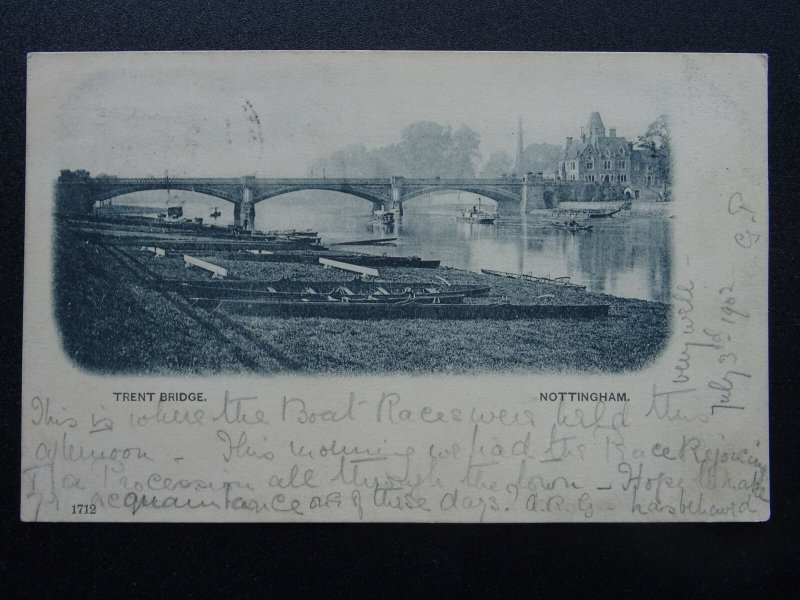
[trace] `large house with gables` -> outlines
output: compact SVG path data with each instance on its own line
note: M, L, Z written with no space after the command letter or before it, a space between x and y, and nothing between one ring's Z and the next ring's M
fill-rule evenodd
M607 133L599 112L593 112L590 116L587 126L582 128L580 138L567 137L564 153L558 167L557 179L599 184L603 188L615 188L619 195L623 195L634 199L658 200L663 183L660 178L657 157L652 156L650 152L638 149L624 137L616 136L616 128L610 128ZM606 193L605 198L614 195Z

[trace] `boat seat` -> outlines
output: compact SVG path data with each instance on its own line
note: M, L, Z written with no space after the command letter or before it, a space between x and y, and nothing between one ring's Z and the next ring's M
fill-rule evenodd
M314 289L310 287L307 287L303 289L302 293L305 294L311 294L315 295L318 293Z
M425 291L432 294L438 294L439 292L440 291L436 288L431 287L429 288L425 288Z
M384 295L389 295L389 293L385 288L378 286L375 292L375 294Z

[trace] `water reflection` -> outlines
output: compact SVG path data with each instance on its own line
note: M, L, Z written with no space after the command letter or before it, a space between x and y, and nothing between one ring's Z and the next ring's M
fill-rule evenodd
M667 216L635 211L618 215L611 219L592 219L593 231L572 232L553 228L548 222L554 218L546 211L523 216L510 214L510 210L501 210L501 219L494 225L478 225L456 221L456 210L449 197L407 203L403 219L392 228L373 224L370 204L347 195L329 192L299 192L264 201L256 206L256 229L267 230L293 228L318 230L326 243L331 243L375 237L398 237L397 246L357 247L359 251L402 256L418 255L424 258L440 258L444 265L476 271L483 268L553 277L569 275L574 282L584 284L591 290L621 296L668 302L670 285L671 223ZM183 200L184 214L188 218L201 217L207 223L215 221L208 217L216 205L222 214L215 220L220 226L233 223L232 205L195 194L176 195L177 200Z

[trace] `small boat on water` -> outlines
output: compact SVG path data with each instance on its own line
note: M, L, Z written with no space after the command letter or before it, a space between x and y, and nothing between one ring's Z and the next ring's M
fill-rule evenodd
M632 204L629 200L621 205L616 209L605 211L590 211L587 215L591 218L605 218L610 217L622 211L630 208Z
M179 206L168 206L166 213L168 219L178 219L183 217L183 210L182 206L178 205Z
M593 228L593 226L578 222L574 220L557 221L553 221L549 224L555 228L564 229L570 231L591 231Z
M373 224L380 225L391 225L395 223L399 216L399 209L380 209L373 211Z
M547 277L535 276L531 274L521 274L499 271L488 269L481 269L481 273L526 281L533 283L548 285L552 285L577 290L585 290L587 286L572 283L569 276L565 276L553 278Z
M609 209L571 208L573 209L558 209L555 214L562 216L578 216L592 218L605 218L610 217L622 211L630 209L632 205L631 201L627 201L615 208Z
M378 225L390 225L394 224L394 216L391 212L379 211L374 211L373 216L372 223Z
M218 210L218 207L214 207L214 208L213 212L210 213L210 217L215 219L221 216L222 213Z
M494 224L497 219L499 218L497 213L490 213L481 209L481 201L479 197L478 205L475 205L470 208L460 210L457 215L456 220L462 222L466 222L476 224Z
M388 302L382 302L373 300L361 301L326 299L296 301L278 300L222 300L202 298L192 298L193 305L210 310L220 310L241 315L285 318L290 317L322 317L344 319L376 320L383 319L425 319L470 320L482 319L513 320L543 318L560 318L583 319L607 316L610 305L586 304L535 304L517 305L506 303L444 303L429 299L406 299Z

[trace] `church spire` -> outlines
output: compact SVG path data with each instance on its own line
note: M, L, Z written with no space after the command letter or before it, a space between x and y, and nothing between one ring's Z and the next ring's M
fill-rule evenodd
M599 112L591 112L587 127L587 134L591 141L596 141L597 138L606 136L605 128Z
M521 115L518 119L517 142L517 148L515 169L515 173L519 176L524 176L524 151L523 138Z

